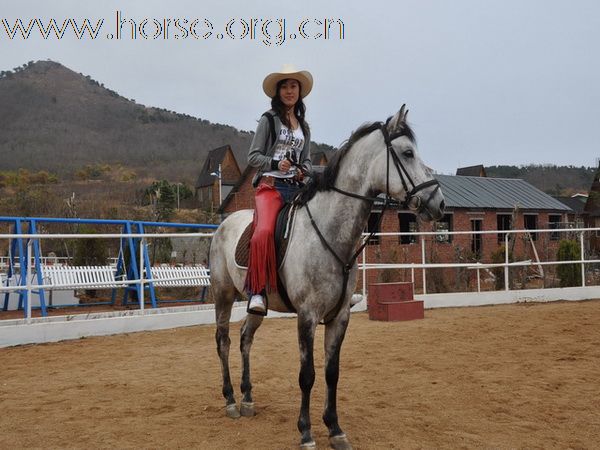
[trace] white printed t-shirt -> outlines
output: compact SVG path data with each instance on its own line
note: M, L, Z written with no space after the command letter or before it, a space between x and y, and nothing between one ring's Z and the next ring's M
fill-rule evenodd
M287 157L292 161L299 162L300 155L304 145L304 136L301 126L294 130L291 130L286 126L282 124L273 157L274 160L279 161ZM279 170L271 171L262 174L265 176L270 176L278 178L290 178L295 177L297 170L294 166L287 172L283 172Z

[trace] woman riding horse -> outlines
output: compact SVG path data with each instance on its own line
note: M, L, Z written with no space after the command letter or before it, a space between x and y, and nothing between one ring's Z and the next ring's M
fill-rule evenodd
M300 409L297 425L301 435L300 444L301 449L317 448L313 438L310 411L311 393L315 380L314 346L316 329L320 322L324 323L324 371L327 386L322 419L329 432L329 443L335 450L349 450L353 448L338 419L338 404L337 392L340 370L340 352L350 317L350 304L358 273L356 260L367 241L360 242L373 205L382 200L384 209L396 202L411 210L422 220L438 220L443 216L444 200L438 182L419 156L414 135L406 120L405 106L384 122L377 122L361 126L331 158L322 177L313 177L294 202L296 209L289 229L287 251L293 258L284 258L277 272L288 295L287 303L278 292L269 297L269 310L297 313L298 344L300 357L299 384L301 391ZM235 299L246 293L247 268L237 265L235 256L237 245L253 218L253 210L240 210L230 215L221 223L213 238L210 251L211 271L211 289L214 297L217 328L215 337L222 370L222 392L226 405L225 414L231 418L255 416L255 410L250 372L250 353L255 333L263 321L261 315L247 314L240 332L240 349L242 357L241 400L238 408L232 383L229 364L230 338L230 320Z
M271 98L271 110L264 113L260 120L248 154L248 165L258 168L257 179L261 180L256 192L254 230L250 245L249 269L246 280L246 288L250 295L248 311L252 313L266 314L264 295L276 290L276 259L273 239L276 217L284 202L291 202L302 182L305 173L312 169L310 150L310 130L305 118L305 106L302 99L308 95L312 89L313 81L312 75L307 71L298 71L290 66L284 66L282 71L269 74L263 81L263 89L266 95Z

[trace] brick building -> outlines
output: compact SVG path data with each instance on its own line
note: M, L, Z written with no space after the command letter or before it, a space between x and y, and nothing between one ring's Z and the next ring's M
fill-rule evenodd
M241 178L241 172L233 152L229 144L212 150L208 154L196 183L195 190L195 194L199 207L206 208L218 209L222 199L226 198L232 189Z
M367 262L421 263L423 257L423 246L420 240L424 239L425 261L429 263L476 262L491 263L504 245L504 230L517 229L527 230L558 228L559 224L566 222L572 209L523 180L464 176L436 175L445 198L446 212L442 220L430 224L418 223L411 211L387 211L382 219L380 232L453 231L462 231L470 233L450 236L442 233L427 237L409 236L381 236L368 246ZM531 233L530 238L523 233L510 241L509 247L515 260L544 260L554 257L561 235L550 233ZM453 287L473 283L475 273L471 270L441 269L430 269L428 281L428 292L442 291ZM369 271L369 281L406 281L411 278L407 270L400 271ZM369 222L369 231L373 231L372 225L377 223L379 211L374 207ZM415 280L417 289L422 286L419 269ZM475 231L499 231L492 234L470 234Z
M468 176L483 177L487 177L487 175L485 169L483 165L473 165L475 166L471 166L459 168L458 167L456 175L459 176Z
M573 227L580 228L585 226L587 213L586 214L585 207L588 197L589 196L582 194L578 194L571 196L553 196L559 201L572 209L567 215L566 223L563 224L564 227Z

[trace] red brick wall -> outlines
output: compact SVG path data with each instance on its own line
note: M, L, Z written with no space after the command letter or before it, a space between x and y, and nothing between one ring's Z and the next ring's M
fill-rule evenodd
M232 194L228 203L224 209L224 213L227 214L242 209L254 209L254 189L251 184L256 170L254 169L249 172L244 180L238 191Z
M222 178L223 182L230 184L237 182L241 175L240 171L232 151L228 149L227 153L226 153L221 165L222 174Z
M421 239L425 239L425 263L459 262L470 263L476 260L471 250L472 233L463 235L453 235L451 242L439 242L435 236L419 237L416 243L400 244L398 236L381 236L379 244L371 244L367 246L367 263L422 263ZM452 213L453 218L452 231L471 231L471 219L482 219L482 230L497 230L497 211L471 212L467 210L457 210ZM461 283L476 283L476 270L462 269L457 276L458 269L428 269L428 286L437 275L444 279L443 284L448 288ZM411 281L411 269L388 269L384 270L367 270L367 283L399 281ZM551 240L548 233L538 235L534 243L541 261L554 259L559 240ZM492 263L492 253L497 252L505 241L498 242L498 233L482 235L481 263ZM524 234L518 234L514 244L514 256L516 260L536 260L531 242L525 239ZM397 211L387 211L382 221L381 232L400 232ZM548 212L538 212L537 217L537 229L548 229ZM415 269L415 290L422 290L422 269ZM523 213L518 213L514 229L524 229L524 220ZM434 231L431 224L422 224L420 231ZM358 289L362 288L362 276L359 276ZM433 291L429 285L428 292Z

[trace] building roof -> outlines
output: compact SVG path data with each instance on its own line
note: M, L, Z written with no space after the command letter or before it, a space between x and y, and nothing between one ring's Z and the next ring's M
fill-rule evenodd
M324 151L318 151L320 152L312 153L311 156L311 161L313 165L320 165L322 159L324 159L326 164L329 160L329 159Z
M215 176L210 174L218 171L218 167L223 161L227 153L230 149L230 145L225 145L209 151L204 163L204 164L196 183L196 188L212 185L215 181ZM222 180L223 184L230 184L231 180Z
M465 176L486 177L487 175L484 166L480 164L481 165L477 165L459 168L457 169L456 174L458 176Z
M573 212L573 209L523 180L519 179L497 178L443 175L435 175L441 186L447 208L490 209L512 210L517 206L522 210L541 211ZM240 188L244 180L254 170L248 166L237 183L221 205L221 211L231 198Z
M492 209L514 209L517 205L522 210L548 210L570 212L571 208L538 189L525 181L520 179L494 178L464 176L434 175L439 182L445 198L446 208Z
M582 201L580 197L557 196L553 198L555 198L562 203L566 205L572 209L576 214L580 214L584 213L585 201Z

